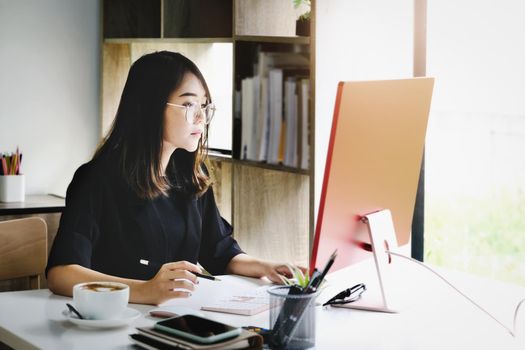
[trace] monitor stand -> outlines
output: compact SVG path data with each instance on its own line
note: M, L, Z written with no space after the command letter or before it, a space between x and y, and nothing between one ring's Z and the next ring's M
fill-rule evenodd
M361 220L367 229L371 244L360 242L355 242L360 247L373 253L373 258L377 274L378 285L374 284L367 284L367 291L363 293L360 299L354 302L346 304L333 305L333 307L338 307L392 313L399 312L393 307L391 297L392 295L390 278L392 275L391 271L393 267L392 260L392 256L386 251L396 251L398 246L390 210L386 209L363 215Z

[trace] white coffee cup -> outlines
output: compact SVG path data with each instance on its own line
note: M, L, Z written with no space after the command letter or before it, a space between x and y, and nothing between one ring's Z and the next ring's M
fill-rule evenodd
M84 318L100 320L113 319L121 317L127 306L129 299L129 286L123 283L111 282L87 282L78 284L73 287L73 298L74 306Z

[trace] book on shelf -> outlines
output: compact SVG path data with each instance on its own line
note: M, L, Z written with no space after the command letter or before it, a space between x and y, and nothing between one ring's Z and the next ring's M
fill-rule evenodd
M309 107L310 85L310 80L306 78L300 80L298 87L298 105L299 109L298 114L298 120L299 124L298 128L299 134L298 150L300 165L300 169L308 169L309 165Z
M256 74L260 76L268 76L270 70L274 68L287 69L293 68L294 69L298 68L307 70L309 67L309 58L302 53L290 52L268 52L262 51L259 52L257 66Z
M266 52L262 51L258 53L258 60L254 65L254 76L242 79L241 84L241 137L242 141L239 152L241 159L266 162L270 164L282 164L286 166L306 169L308 165L308 139L309 63L309 59L303 53L289 52Z
M242 80L241 91L241 96L242 101L241 106L241 119L242 123L241 144L241 150L240 154L241 159L248 159L249 149L252 136L253 138L252 131L253 113L254 105L253 96L254 92L253 87L253 78L246 78Z
M269 118L268 150L267 162L271 164L279 164L279 147L281 139L282 114L282 89L283 73L281 69L272 69L269 73Z
M234 114L233 123L233 130L241 130L242 126L241 115L242 104L241 91L240 89L235 91L233 116ZM241 132L235 132L233 135L232 157L239 159L242 159L240 152L241 152Z
M252 104L252 112L250 116L252 120L250 122L251 127L250 132L249 148L248 150L247 159L252 160L257 160L257 150L258 146L257 143L259 106L260 106L260 89L261 91L260 76L255 76L252 80L253 97Z
M297 107L296 82L294 77L288 77L285 82L284 101L285 111L284 115L286 128L286 133L284 147L285 147L283 165L291 167L297 167L297 157L298 159L297 150L297 136L298 132L297 113Z
M258 111L257 142L257 161L264 161L267 159L268 151L269 127L269 98L268 77L261 77L260 84L260 103Z

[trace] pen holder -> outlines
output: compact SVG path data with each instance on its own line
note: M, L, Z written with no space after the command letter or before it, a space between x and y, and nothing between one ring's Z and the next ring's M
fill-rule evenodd
M269 289L270 299L270 316L271 340L268 345L273 349L307 349L315 347L315 333L316 329L315 324L316 315L315 308L315 300L319 293L301 294L296 294L290 293L290 286L276 286Z
M0 175L0 202L23 202L25 199L25 175Z

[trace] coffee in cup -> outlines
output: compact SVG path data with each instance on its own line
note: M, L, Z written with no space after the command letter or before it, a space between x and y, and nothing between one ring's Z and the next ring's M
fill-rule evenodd
M76 284L73 288L73 298L74 306L84 318L102 320L119 318L126 309L129 299L129 286L125 284L116 282L88 282Z

